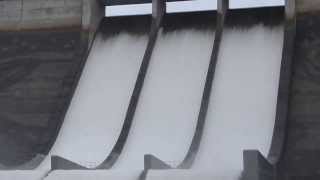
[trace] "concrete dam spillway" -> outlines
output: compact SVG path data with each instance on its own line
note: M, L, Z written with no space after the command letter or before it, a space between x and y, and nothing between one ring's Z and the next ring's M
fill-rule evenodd
M109 179L118 180L177 180L211 179L232 180L291 180L299 177L308 179L316 177L317 158L308 138L316 135L316 120L317 104L314 98L318 95L316 79L317 72L317 41L319 37L317 31L317 10L311 10L311 4L297 0L286 0L279 4L269 1L257 6L252 1L242 4L234 0L215 0L211 2L212 7L178 12L170 12L178 2L153 0L142 6L150 6L151 14L118 15L113 17L104 17L105 6L122 4L92 0L73 1L41 2L37 7L28 0L2 1L0 5L0 13L6 14L0 20L0 52L3 58L0 63L0 107L0 179L9 180Z
M88 59L66 117L64 124L61 129L61 133L53 149L52 154L58 155L62 156L89 167L98 165L99 163L112 148L112 146L116 141L122 126L129 98L132 92L147 40L146 35L134 35L124 32L120 32L117 35L104 39L102 34L98 34L95 40L92 50ZM92 153L97 156L93 158ZM77 123L78 127L73 126Z
M269 150L274 124L275 105L280 68L283 36L283 30L282 25L268 27L258 23L249 27L231 27L225 30L217 65L215 78L207 122L201 149L194 166L191 171L212 171L211 166L218 171L205 178L209 179L222 174L229 174L237 170L240 177L242 158L242 150L246 148L257 148L266 154ZM203 29L187 28L171 30L169 24L164 26L158 37L153 53L144 85L128 140L120 158L105 178L121 178L119 174L112 175L112 171L121 172L129 179L137 179L140 171L144 169L144 162L142 157L146 154L153 154L165 162L176 167L186 154L194 132L208 65L214 40L215 30L214 26ZM92 164L96 166L103 160L108 146L110 151L119 134L130 94L130 90L124 96L120 91L127 91L133 88L135 79L137 75L147 40L146 36L137 36L121 32L116 35L106 39L100 34L96 37L92 51L84 70L68 113L76 117L66 117L64 127L73 129L61 129L61 140L53 148L57 150L53 155L58 155L88 167ZM63 171L58 171L47 179L79 178L84 175L70 174ZM118 86L110 84L113 82L118 84L126 80L126 86L120 86L111 93L107 92ZM117 104L122 98L124 102L121 109ZM90 155L93 151L95 155L102 154L98 159ZM84 140L91 135L97 135L90 140ZM167 177L164 170L166 179L174 179L178 176ZM123 59L118 53L126 52ZM239 91L240 85L234 82L241 83L243 90ZM256 111L254 115L250 110L254 107ZM111 81L106 83L107 78L100 77L110 77ZM232 139L237 137L239 141L235 143ZM219 169L222 163L226 163L225 167ZM114 65L108 64L108 60L113 61ZM220 136L225 133L229 134L224 138ZM71 150L68 155L63 149ZM98 133L97 123L102 132ZM121 115L112 116L116 112ZM103 98L106 94L111 96ZM129 67L124 72L124 67ZM74 149L79 149L75 154ZM102 104L96 104L100 100ZM153 172L149 176L153 178ZM213 162L219 163L214 166Z

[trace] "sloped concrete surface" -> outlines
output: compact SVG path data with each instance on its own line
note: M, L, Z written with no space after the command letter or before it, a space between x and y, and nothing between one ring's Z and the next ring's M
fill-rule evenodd
M47 155L56 137L77 82L87 55L87 50L91 43L95 31L103 15L104 9L94 0L22 0L1 0L0 5L0 68L1 72L0 83L0 169L33 169L42 161L31 161L36 163L27 163L34 158ZM26 162L28 167L24 166Z

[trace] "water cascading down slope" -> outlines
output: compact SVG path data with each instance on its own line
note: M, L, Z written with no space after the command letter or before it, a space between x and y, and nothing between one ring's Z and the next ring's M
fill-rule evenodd
M238 10L229 10L226 17L226 22L221 33L221 46L219 51L212 55L214 32L204 30L202 26L196 28L195 24L189 23L192 28L188 29L188 23L184 23L183 28L176 24L170 26L171 22L176 22L184 18L189 19L188 15L165 15L163 28L157 40L144 86L130 133L122 155L111 170L104 172L93 172L83 171L79 173L72 171L62 171L54 172L50 178L96 177L95 174L101 174L97 177L105 178L136 179L145 165L142 157L147 154L151 154L149 172L142 178L149 179L187 179L199 177L210 179L214 178L239 179L243 170L242 151L248 149L258 149L266 155L270 147L273 131L279 81L283 39L283 8L259 8L248 11ZM206 75L211 55L211 59L216 56L217 63L212 81L211 96L208 100L208 111L201 141L199 143L199 152L191 156L195 157L194 162L188 168L181 166L199 126L197 117L205 94ZM198 13L200 19L204 20L203 13ZM160 170L154 170L161 165ZM197 17L193 13L191 17Z
M259 149L264 155L268 154L273 134L280 68L282 57L283 31L282 16L283 8L266 9L255 9L248 13L240 10L229 10L227 14L226 24L224 28L221 43L212 91L208 113L199 152L191 169L189 170L184 170L180 168L168 170L153 170L148 172L147 179L191 179L195 178L210 179L214 178L221 179L240 179L243 169L242 152L247 149ZM153 163L155 164L153 169L157 169L157 165L165 163L154 160L150 160L151 168ZM164 169L171 169L166 167L164 165Z
M138 176L143 169L145 154L155 154L169 161L174 165L182 160L184 155L183 151L187 152L193 136L193 130L197 123L197 116L201 101L202 90L204 86L206 71L210 60L211 50L214 42L215 16L215 12L204 12L195 14L188 13L184 14L167 14L164 18L164 23L157 40L148 71L131 130L126 144L122 153L112 169L105 173L111 174L115 174L120 171L125 171L126 176L130 175L129 171L133 171L134 176ZM54 177L69 177L73 175L72 171L67 172L59 171L54 173Z
M1 94L15 90L17 96L28 93L28 82L38 83L39 89L54 86L58 90L52 100L45 95L40 98L40 103L31 101L30 107L25 106L27 102L14 101L6 107L3 117L9 121L1 121L5 133L0 134L0 143L7 145L2 151L15 150L0 161L0 169L33 169L37 167L36 175L26 176L32 171L27 171L13 178L27 177L33 179L98 179L139 180L182 179L218 179L235 180L241 178L254 179L260 175L260 164L251 169L250 163L261 162L254 156L261 157L274 153L273 147L278 143L278 116L283 90L288 88L282 78L289 74L284 67L288 59L286 53L293 41L288 41L288 23L283 21L284 13L287 21L288 9L293 1L287 0L285 10L281 7L258 8L242 10L229 9L237 6L237 0L217 0L211 4L216 11L188 12L167 14L165 0L153 0L152 15L113 17L103 18L96 36L78 33L62 47L53 46L63 54L37 53L8 59L1 68L10 70L16 64L20 65L0 80L5 87L0 87ZM35 112L36 107L41 113L31 117L32 121L25 124L14 115L26 111ZM51 80L46 86L40 77L47 68L49 75L56 67L62 74L53 73L52 78L57 80L56 84ZM41 124L37 119L38 115L55 119ZM52 106L40 106L45 98L53 102ZM88 44L82 42L94 37L92 50ZM22 108L16 113L11 109L20 103ZM53 62L41 64L44 55ZM8 136L16 134L17 129L11 127L19 127L20 136ZM14 176L4 176L0 175L3 179L10 179ZM55 43L59 40L53 37L50 42ZM20 142L23 149L17 148ZM83 41L77 42L78 36ZM11 81L22 82L11 84ZM27 86L26 91L20 89ZM30 62L24 60L32 58Z

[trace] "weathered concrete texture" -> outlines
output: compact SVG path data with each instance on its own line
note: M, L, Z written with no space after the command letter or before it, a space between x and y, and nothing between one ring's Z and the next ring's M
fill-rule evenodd
M102 5L100 1L101 0L83 0L82 13L82 27L83 31L87 31L88 33L88 38L89 44L91 44L94 38L94 35L98 28L101 21L105 14L105 9Z
M67 98L70 94L72 86L75 82L75 72L78 68L83 54L83 48L84 44L81 41L81 31L76 29L62 32L53 32L44 31L4 33L0 32L0 52L1 56L0 63L1 72L0 91L0 164L8 166L17 166L30 160L38 154L46 154L53 138L62 121L60 118L63 106L66 102Z
M296 0L297 11L302 13L303 12L307 12L320 10L320 0Z
M104 13L103 7L99 1L100 0L0 0L0 30L10 30L33 29L45 29L56 28L75 27L79 26L84 25L85 29L97 24L98 16L103 17Z
M318 11L298 15L297 24L297 30L295 47L291 93L289 112L288 136L283 159L282 158L280 169L282 174L279 178L279 180L285 180L306 179L311 180L320 178L320 113L319 109L320 105L320 54L320 12Z
M81 20L82 14L82 8L81 10L82 5L81 1L77 0L67 0L69 1L61 0L48 0L44 1L34 0L22 0L22 16L20 28L27 29L31 29L35 27L42 28L54 28L58 26L75 26L79 25Z
M21 10L22 8L22 1L20 0L1 0L0 3L0 30L5 29L17 29L20 23L22 16Z
M58 133L86 59L93 36L103 16L104 8L99 6L98 0L0 0L0 115L0 169L16 168L26 163L36 157L44 157L50 150ZM33 163L24 169L34 168L38 165Z
M1 30L10 30L31 29L54 28L58 27L62 27L69 26L67 27L76 26L81 24L82 6L82 1L76 0L47 0L43 1L39 0L5 0L1 2L0 10L1 14L0 21L0 25Z

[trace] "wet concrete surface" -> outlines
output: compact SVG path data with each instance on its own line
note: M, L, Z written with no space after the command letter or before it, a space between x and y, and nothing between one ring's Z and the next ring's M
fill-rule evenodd
M289 107L288 135L283 158L280 165L280 175L279 179L284 180L309 179L307 180L319 179L320 175L320 107L320 12L309 12L311 13L299 14L297 17L297 30L294 54L293 58L293 68L292 83Z
M81 39L81 28L71 28L62 30L49 30L10 32L0 32L0 138L0 168L8 168L22 165L39 154L47 154L51 148L63 120L64 108L70 99L73 87L76 82L76 72L81 69L80 65L85 51L85 43Z

